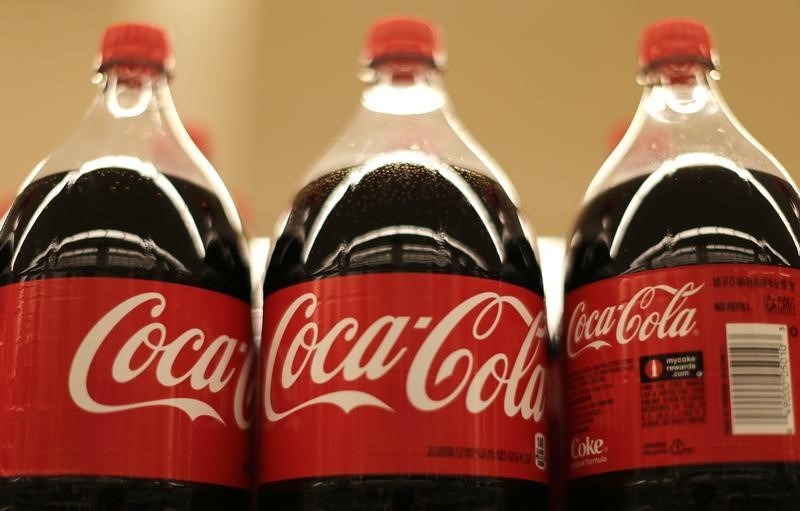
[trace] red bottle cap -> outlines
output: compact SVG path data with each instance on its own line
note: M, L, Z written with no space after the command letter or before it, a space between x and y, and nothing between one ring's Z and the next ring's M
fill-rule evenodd
M642 68L647 68L659 62L682 59L689 59L713 62L713 46L709 28L703 23L696 20L685 18L659 20L645 27L640 36L639 55L639 63Z
M377 20L369 29L364 48L364 56L367 62L371 62L385 58L402 56L427 59L438 61L440 57L440 48L439 31L435 24L421 18L405 17L393 17Z
M101 67L114 63L134 63L159 66L165 69L169 67L171 59L171 46L166 33L163 29L149 24L128 22L115 24L108 26L105 31L101 43Z

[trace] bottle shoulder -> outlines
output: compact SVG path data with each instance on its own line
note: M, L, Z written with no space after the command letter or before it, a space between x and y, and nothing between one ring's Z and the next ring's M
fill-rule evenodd
M680 168L712 166L755 170L782 179L797 188L788 173L780 163L739 121L725 102L715 83L691 86L652 87L646 89L636 113L625 135L600 168L584 196L587 201L607 190L630 180L656 173L667 173Z
M449 104L445 103L439 108L412 114L397 114L375 111L359 106L341 135L311 167L303 180L307 183L328 174L331 170L356 166L371 160L390 161L414 160L428 158L484 175L499 182L514 202L518 203L518 194L504 171L491 156L473 137L458 118Z

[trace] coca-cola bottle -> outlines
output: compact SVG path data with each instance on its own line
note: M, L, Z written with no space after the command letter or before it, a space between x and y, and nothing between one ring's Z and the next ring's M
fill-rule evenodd
M266 275L263 337L259 378L260 393L259 502L261 509L331 510L418 509L543 509L547 501L545 386L547 339L540 272L530 237L503 174L467 134L453 115L441 80L442 58L436 28L424 20L392 17L373 24L364 49L366 86L357 112L341 138L313 169L280 227Z
M678 19L653 23L643 31L640 46L641 82L646 89L628 132L592 181L570 240L566 274L565 334L559 356L565 377L568 510L800 510L800 436L794 402L800 398L800 350L797 290L800 286L800 198L786 171L735 119L717 89L718 66L708 29L698 21Z
M245 246L236 212L219 176L191 142L176 113L167 84L172 65L170 44L161 28L127 22L108 27L103 38L96 84L100 92L81 124L66 143L39 164L23 186L0 229L0 508L11 510L176 510L249 509L248 383L253 362L249 316L249 280Z

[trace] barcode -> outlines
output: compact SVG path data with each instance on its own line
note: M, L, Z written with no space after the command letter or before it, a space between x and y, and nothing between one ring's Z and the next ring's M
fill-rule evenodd
M726 325L730 390L732 433L737 434L794 434L794 421L791 373L786 325L750 323L732 323Z

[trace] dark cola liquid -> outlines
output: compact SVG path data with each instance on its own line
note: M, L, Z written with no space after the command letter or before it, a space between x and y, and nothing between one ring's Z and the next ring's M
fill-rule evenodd
M753 171L744 179L731 170L718 167L681 168L648 189L642 187L645 177L636 178L603 192L585 206L575 228L566 270L566 291L603 279L634 272L685 265L726 263L779 265L800 268L800 255L795 240L800 238L800 201L792 187L782 179L762 172ZM612 473L569 481L565 489L569 510L648 511L686 510L731 511L787 511L800 509L800 463L742 464L667 467ZM615 258L610 257L610 245L615 237L621 237L620 250ZM623 215L629 210L634 212L632 220L621 226Z
M465 169L449 167L447 174L415 164L397 163L383 166L361 176L358 167L335 171L309 184L296 196L286 227L276 242L266 278L265 294L307 280L336 276L380 272L407 271L458 274L506 281L542 294L540 271L530 244L521 227L517 210L504 191L494 180ZM296 480L262 485L259 490L260 509L319 511L350 510L528 510L547 509L548 491L544 485L518 480L461 476L427 476L399 474L387 474ZM503 250L499 251L489 234L489 228L497 231ZM325 424L308 424L309 434Z
M178 178L161 176L157 181L132 170L114 168L93 171L79 176L75 173L59 173L31 182L14 202L0 231L0 285L29 280L63 277L107 276L167 281L219 291L249 302L249 278L243 243L240 236L230 223L217 197L206 189ZM249 491L191 482L100 477L76 477L66 474L59 477L23 477L0 480L0 509L7 511L59 510L68 511L151 511L249 510ZM204 256L199 255L189 234L195 228L206 251Z

